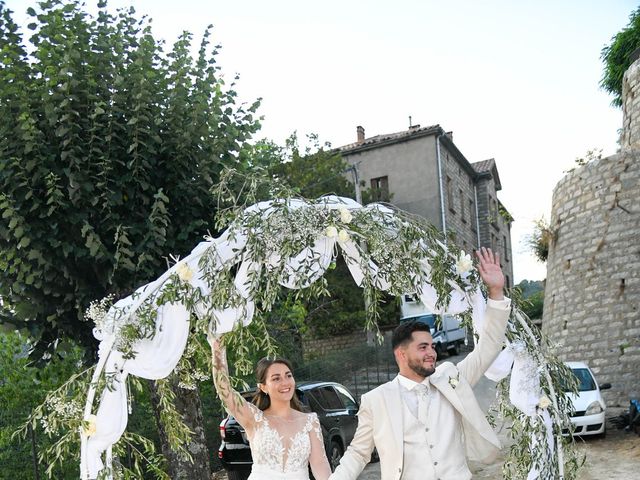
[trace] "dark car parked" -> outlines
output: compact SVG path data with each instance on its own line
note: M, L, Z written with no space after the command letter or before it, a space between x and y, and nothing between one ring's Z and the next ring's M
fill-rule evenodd
M343 385L332 382L301 382L296 385L296 393L303 404L310 410L317 414L321 425L326 451L332 470L336 468L346 448L353 438L357 425L357 413L359 406L353 394ZM245 480L249 475L252 463L252 459L248 441L244 430L232 416L228 416L220 423L220 433L222 440L218 453L219 458L223 466L227 470L229 480ZM252 392L244 392L243 396L248 399L252 396Z

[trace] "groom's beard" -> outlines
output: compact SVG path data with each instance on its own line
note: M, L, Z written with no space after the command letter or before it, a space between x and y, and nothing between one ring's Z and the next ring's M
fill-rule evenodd
M417 374L425 378L431 375L435 372L435 367L425 367L422 361L417 359L415 360L409 360L408 364L409 368Z

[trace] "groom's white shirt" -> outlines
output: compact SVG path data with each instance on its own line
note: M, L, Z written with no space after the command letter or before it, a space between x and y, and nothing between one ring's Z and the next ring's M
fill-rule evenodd
M489 462L494 459L500 447L497 436L488 423L473 393L472 388L495 359L502 347L510 305L510 300L495 301L488 299L484 325L477 347L456 366L449 362L442 363L428 379L432 392L428 423L425 427L416 419L417 399L414 393L402 385L412 386L409 380L399 376L362 396L357 431L339 466L331 476L330 480L355 480L369 461L373 448L377 447L380 458L382 480L414 480L415 472L420 472L419 479L457 480L470 478L464 453L471 459ZM424 436L420 438L425 448L417 449L414 442L418 428L426 428ZM407 441L406 436L411 434L411 442Z

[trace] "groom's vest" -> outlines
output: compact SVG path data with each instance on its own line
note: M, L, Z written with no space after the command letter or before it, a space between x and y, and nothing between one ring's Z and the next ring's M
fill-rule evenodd
M436 432L426 432L427 427L414 416L403 401L403 430L404 434L403 459L403 472L401 478L402 480L425 479L437 479L437 472L432 459L429 446L435 439Z
M467 480L471 478L464 456L464 448L461 443L456 447L461 449L457 452L455 447L451 450L444 452L438 442L442 439L443 433L438 431L433 425L425 425L412 414L403 399L402 403L403 433L404 437L403 446L403 463L401 480ZM437 419L430 415L430 421L437 423ZM436 455L439 450L441 458L434 458L434 451ZM451 425L450 429L455 428Z

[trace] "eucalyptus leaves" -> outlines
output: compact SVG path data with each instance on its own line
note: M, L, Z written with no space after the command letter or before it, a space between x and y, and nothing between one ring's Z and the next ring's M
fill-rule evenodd
M258 203L236 212L224 233L216 238L209 237L159 278L113 306L102 319L98 317L96 334L101 340L101 361L94 372L84 413L83 432L81 436L83 478L93 478L97 471L111 479L110 450L124 432L127 420L127 393L124 383L128 375L158 379L175 369L179 374L184 388L194 388L203 378L204 373L180 366L185 358L205 354L200 341L207 332L232 332L227 342L238 351L237 371L244 373L252 368L248 352L256 349L272 354L277 350L267 331L263 314L271 309L282 287L293 289L301 295L322 295L326 290L325 274L338 255L342 255L356 283L363 288L368 310L367 328L376 332L379 291L386 291L394 295L414 294L435 312L461 315L468 327L482 319L480 284L477 272L471 268L470 257L451 245L445 245L432 227L415 218L380 204L360 205L349 199L337 197L323 197L315 201L283 198ZM506 478L522 478L534 470L543 478L557 478L564 468L564 478L571 478L575 469L572 457L563 448L558 431L566 419L567 402L549 372L565 374L540 348L538 339L521 315L513 315L509 334L509 340L531 354L545 394L551 401L540 416L532 416L514 407L507 401L500 403L500 415L512 419L518 447L512 451L516 458L507 461ZM188 434L174 417L176 447L181 449ZM548 426L552 415L556 426L553 431ZM254 322L254 333L243 327ZM97 408L92 404L97 392L99 400ZM452 389L457 386L456 379L450 379ZM106 449L105 466L101 457Z

